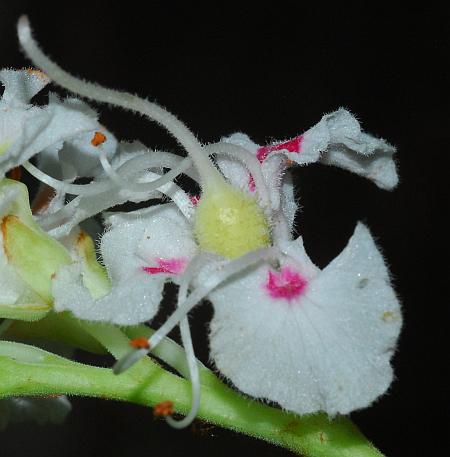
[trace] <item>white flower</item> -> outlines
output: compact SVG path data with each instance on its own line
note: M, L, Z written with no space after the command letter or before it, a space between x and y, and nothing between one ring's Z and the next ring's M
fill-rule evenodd
M100 249L112 283L110 294L95 297L83 287L77 265L63 267L56 276L53 288L56 309L72 311L77 317L131 325L152 318L158 309L164 281L171 280L179 284L178 308L148 340L150 351L177 325L181 326L182 339L187 351L193 390L193 408L181 425L192 421L199 404L199 382L187 324L187 313L206 296L212 301L215 311L210 334L212 356L221 372L246 393L278 402L286 409L300 413L309 413L321 410L333 415L367 406L387 389L392 379L390 361L401 324L399 305L389 281L387 268L367 229L360 224L343 252L322 271L314 266L304 251L301 238L292 241L292 227L296 208L291 181L285 181L286 168L292 161L302 164L320 161L340 166L367 177L383 188L392 188L397 182L392 146L363 132L356 119L343 109L324 117L316 126L292 140L262 147L254 144L245 135L235 135L218 144L202 147L188 129L171 114L153 103L80 81L60 69L41 52L32 38L28 23L23 17L19 23L19 38L28 55L59 84L83 96L135 110L160 123L185 147L189 157L168 173L164 185L173 186L167 179L194 165L202 192L195 210L184 203L186 198L173 198L173 203L125 214L113 214L107 219L110 229L103 237ZM109 179L130 194L137 193L135 183L126 182L118 167L104 166ZM149 351L143 348L134 350L116 364L116 373L126 369ZM154 176L145 188L148 192L162 189L164 177ZM207 155L226 153L229 158L217 157L217 169ZM90 212L98 194L93 193L88 199Z
M61 148L65 140L73 140L81 134L95 131L100 128L94 112L86 107L84 103L76 99L68 99L62 102L53 94L50 98L49 104L44 107L33 106L29 104L30 99L50 81L44 73L34 70L1 70L0 75L0 80L5 87L4 93L0 103L0 179L9 170L19 165L25 164L31 157L47 148L52 147L54 152Z
M390 360L401 325L399 304L389 283L388 271L367 229L360 223L346 249L322 272L313 265L304 251L301 237L294 241L282 231L272 230L272 242L278 249L279 266L268 261L250 269L242 269L237 258L237 268L221 280L223 268L229 261L224 259L220 241L218 256L208 256L206 266L193 267L198 279L191 270L184 276L186 269L204 250L199 242L195 216L188 218L172 203L127 213L111 214L106 221L110 229L102 238L100 250L113 284L111 294L95 300L83 286L75 266L66 267L58 274L54 284L55 309L69 310L82 319L109 321L123 325L130 325L151 319L157 313L164 283L169 280L179 284L186 281L199 289L206 287L205 294L214 305L215 313L211 326L211 355L219 370L245 393L277 402L285 408L302 414L322 410L331 415L348 412L368 405L387 390L392 380ZM265 159L261 164L264 185L271 190L269 213L278 214L272 221L292 228L295 206L291 186L284 192L283 173L286 167L284 159L274 157ZM249 171L234 159L219 157L216 162L226 176L257 202L259 196L251 184ZM235 244L237 240L224 238L223 243ZM228 214L225 209L221 215L224 225ZM228 142L238 143L234 134ZM244 242L241 254L247 253Z

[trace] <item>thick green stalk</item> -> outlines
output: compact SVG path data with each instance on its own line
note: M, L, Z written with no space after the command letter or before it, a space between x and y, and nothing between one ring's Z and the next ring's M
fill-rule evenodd
M63 394L95 397L125 401L148 406L167 400L173 401L177 412L184 413L189 409L191 392L189 382L165 370L147 357L131 369L117 377L111 370L83 365L54 355L33 347L11 342L0 342L0 397ZM246 398L224 385L208 370L204 370L201 405L198 416L205 421L277 444L302 455L314 457L381 457L382 455L366 440L348 418L341 418L331 421L323 414L304 417L300 417ZM122 339L113 350L119 353L126 349L120 344L126 341ZM103 335L100 339L108 339L110 335Z

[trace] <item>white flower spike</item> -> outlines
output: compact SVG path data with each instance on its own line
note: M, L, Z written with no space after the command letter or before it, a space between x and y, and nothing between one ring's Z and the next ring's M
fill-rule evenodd
M180 285L177 309L144 345L137 346L114 366L116 374L124 371L153 349L175 326L180 325L183 342L187 351L193 391L192 411L177 426L186 426L194 417L199 404L199 379L187 321L187 313L205 297L212 301L216 313L210 328L211 355L220 371L245 393L277 402L284 408L302 414L325 410L329 415L344 414L369 405L390 386L392 375L390 362L401 326L400 307L389 281L388 270L367 229L360 223L344 251L322 271L313 265L304 251L301 238L292 241L292 230L296 207L288 166L293 162L304 164L320 161L342 167L366 177L385 189L393 188L398 180L392 156L395 150L392 146L363 132L355 118L343 109L327 115L313 128L292 140L260 147L242 134L236 134L215 145L202 147L192 133L176 118L161 107L132 95L118 92L78 80L61 69L44 55L33 40L27 19L22 17L18 24L20 41L29 57L57 83L80 95L136 111L161 124L184 146L197 173L202 191L199 201L187 213L182 199L173 198L173 203L109 217L110 231L103 236L101 251L113 284L110 295L94 298L83 285L76 266L62 267L54 282L55 308L69 310L82 318L129 324L152 318L158 308L164 282L170 280ZM125 184L119 168L102 160L102 164L109 179L98 185L125 187L133 194L135 183ZM171 179L187 169L186 162L172 168L166 177ZM156 176L146 191L161 190L162 183L172 185ZM208 157L212 153L229 155L217 157L217 169Z

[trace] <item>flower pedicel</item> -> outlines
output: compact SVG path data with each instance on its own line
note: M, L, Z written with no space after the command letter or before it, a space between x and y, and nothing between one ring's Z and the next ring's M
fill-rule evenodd
M55 275L52 289L55 311L68 310L81 319L131 325L151 320L158 310L164 283L171 280L179 285L178 308L146 342L135 343L127 356L116 362L115 371L119 374L151 351L175 326L179 325L189 364L193 395L191 411L182 421L175 421L168 412L166 419L176 427L187 426L196 415L200 396L197 362L194 355L186 314L205 297L211 301L215 311L210 334L211 356L218 369L244 393L277 402L285 409L301 414L324 411L332 416L368 406L388 389L393 377L390 362L401 326L399 303L390 284L387 268L367 228L360 223L342 253L321 272L308 258L301 239L292 236L296 205L288 167L294 163L305 164L319 161L339 166L371 179L381 188L390 189L398 183L391 145L362 131L357 121L348 111L341 109L324 117L316 126L296 138L266 146L255 145L245 134L235 134L215 144L203 146L179 120L159 106L127 93L121 93L78 80L62 70L42 53L32 38L27 18L19 20L19 40L30 59L56 83L81 96L127 108L145 115L165 127L187 151L188 158L178 159L166 153L153 153L152 157L144 150L121 156L98 153L104 174L86 186L68 185L25 163L28 170L61 193L68 192L78 195L72 202L55 210L41 225L56 238L66 235L81 221L122 201L147 199L159 192L170 196L174 202L131 212L106 215L107 230L101 241L100 250L111 281L111 289L95 297L84 285L77 262L62 266ZM182 172L198 180L202 191L198 201L190 198L171 181ZM163 176L148 170L158 164L172 169ZM216 166L208 157L216 155Z

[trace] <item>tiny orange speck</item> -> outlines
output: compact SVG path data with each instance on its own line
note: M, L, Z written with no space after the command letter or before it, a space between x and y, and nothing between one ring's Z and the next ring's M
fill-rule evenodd
M142 336L133 339L129 342L130 346L136 349L149 349L150 347L148 340L148 339Z
M105 142L107 138L106 137L104 134L98 131L96 131L91 141L91 143L95 148Z
M293 160L286 158L285 161L287 167L289 167L295 165L295 162Z
M39 79L43 81L48 81L49 79L47 75L43 72L39 70L33 68L29 68L26 70L28 75L37 77Z
M165 417L173 414L173 406L174 406L172 401L164 401L154 406L153 411L155 417Z

